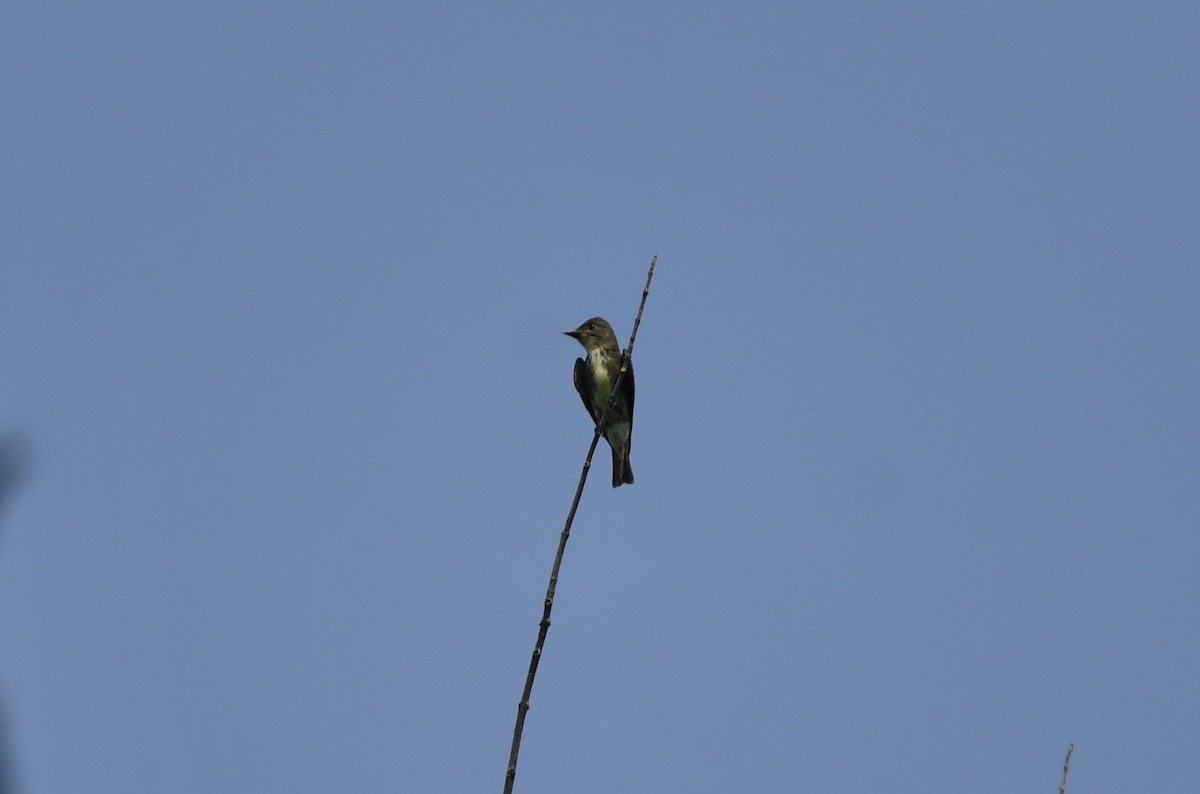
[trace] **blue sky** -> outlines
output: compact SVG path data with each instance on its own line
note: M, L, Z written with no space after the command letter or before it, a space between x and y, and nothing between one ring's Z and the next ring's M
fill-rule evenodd
M576 520L524 737L517 792L1052 791L1069 741L1076 744L1068 791L1194 790L1200 725L1200 104L1199 8L1193 3L822 4L68 3L13 5L0 12L0 440L19 474L0 505L0 750L10 794L78 792L498 791L554 550L592 430L570 382L578 345L560 332L600 313L627 339L651 255L660 258L636 349L638 392L631 487L609 488L604 450Z

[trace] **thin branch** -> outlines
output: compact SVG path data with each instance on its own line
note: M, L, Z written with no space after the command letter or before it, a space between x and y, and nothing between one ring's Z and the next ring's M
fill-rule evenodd
M544 603L544 609L522 696L519 703L504 788L504 794L512 794L522 734L536 673L550 624L550 617L561 564L572 525L588 475L593 455L598 443L606 417L615 404L621 382L626 373L648 295L657 257L652 259L628 346L625 351L620 372L614 381L609 399L604 411L596 425L593 438L586 456L571 506L561 533Z
M1059 794L1065 794L1069 765L1074 746L1074 743L1069 743L1066 753L1061 781L1059 789Z

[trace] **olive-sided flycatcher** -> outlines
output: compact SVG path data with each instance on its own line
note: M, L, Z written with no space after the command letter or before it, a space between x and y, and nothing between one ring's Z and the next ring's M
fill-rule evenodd
M587 352L587 359L577 359L574 368L574 384L593 423L597 423L603 414L622 364L622 352L613 329L607 321L599 317L593 317L575 329L564 333L578 340ZM613 405L607 416L603 430L612 452L612 484L614 488L634 481L629 459L631 443L635 389L633 368L630 362Z

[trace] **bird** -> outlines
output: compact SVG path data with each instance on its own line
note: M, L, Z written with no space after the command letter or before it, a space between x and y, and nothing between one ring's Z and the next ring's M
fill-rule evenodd
M563 333L576 339L587 351L586 359L576 358L573 375L574 384L593 423L598 424L604 413L622 365L623 356L616 335L608 322L600 317L593 317L574 329ZM633 367L629 361L616 398L605 420L603 432L612 452L612 484L614 488L634 482L630 459L635 389Z

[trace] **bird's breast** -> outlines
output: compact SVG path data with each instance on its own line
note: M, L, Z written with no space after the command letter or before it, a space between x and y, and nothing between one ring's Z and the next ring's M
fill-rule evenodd
M588 361L589 368L596 387L596 391L595 398L598 405L602 406L608 401L612 389L612 385L607 368L601 365L596 357L589 356Z

